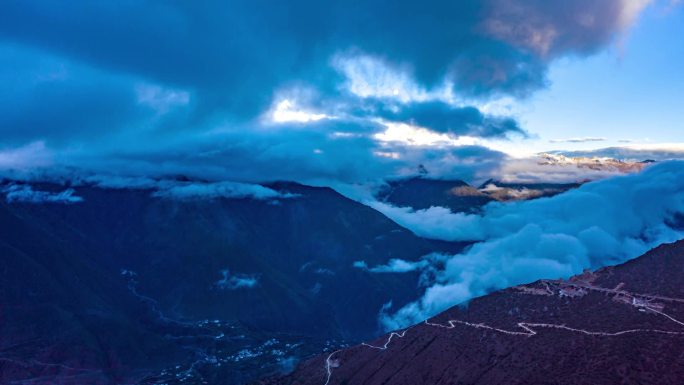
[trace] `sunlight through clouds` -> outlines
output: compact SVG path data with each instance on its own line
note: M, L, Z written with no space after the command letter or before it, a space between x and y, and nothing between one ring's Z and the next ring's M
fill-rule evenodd
M315 113L298 108L295 102L288 99L283 100L278 102L271 113L271 118L273 122L278 123L293 122L306 123L323 119L331 118L325 114Z
M439 133L423 128L403 123L387 122L383 122L386 128L385 131L373 135L374 139L383 142L393 142L405 144L411 146L451 146L474 145L479 143L477 138L465 136L455 137L449 134Z

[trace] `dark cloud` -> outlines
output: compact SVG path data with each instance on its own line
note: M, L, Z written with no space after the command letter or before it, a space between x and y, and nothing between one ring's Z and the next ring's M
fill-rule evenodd
M0 43L0 79L5 87L0 95L0 133L5 143L15 143L30 140L47 140L52 144L106 139L127 130L142 133L159 126L171 116L161 117L165 105L174 106L185 105L190 101L177 96L175 100L168 95L173 95L173 90L166 90L129 75L107 72L57 56L21 46ZM176 120L179 114L172 114Z
M642 9L652 1L648 0L586 0L562 1L530 0L526 1L510 0L494 0L491 12L481 25L488 34L543 58L549 58L570 53L587 54L595 51L632 23Z
M188 2L164 1L127 1L112 3L80 1L68 2L4 1L0 15L0 79L5 87L0 106L0 147L17 146L39 141L55 152L54 162L124 170L154 169L159 172L186 172L250 178L273 176L276 163L278 178L330 178L347 180L410 167L409 160L449 156L447 149L421 149L427 152L417 157L418 148L388 149L371 137L378 129L376 118L410 121L436 131L483 137L501 137L524 131L511 118L487 116L476 108L453 100L526 95L545 84L546 67L552 59L568 54L588 54L598 49L629 24L645 3L640 1L534 1L510 0L417 2L376 0L362 2L295 0L284 2L249 0ZM315 124L266 124L263 117L285 96L325 118ZM360 112L371 101L382 105L375 116ZM379 155L389 151L407 156L402 162ZM355 135L342 138L339 133Z
M236 130L222 133L214 137L204 137L193 142L186 141L163 147L158 150L110 150L105 160L89 151L71 157L71 165L86 164L98 172L109 172L113 169L125 175L189 175L213 181L226 179L249 182L263 182L275 180L291 180L320 183L334 181L349 183L371 181L391 175L415 175L418 171L418 165L422 164L432 175L460 179L489 178L506 158L505 154L479 146L442 147L408 146L403 144L379 143L368 136L355 134L338 136L324 130L315 130L319 126L315 122L312 129L302 130L295 126L279 127L273 130L253 131ZM320 127L327 127L327 123L322 123Z
M396 111L386 110L380 111L378 115L391 120L405 122L424 127L428 127L435 131L453 134L458 136L463 135L482 137L504 137L510 134L526 135L524 130L519 126L516 120L506 117L489 116L484 114L478 109L474 107L455 107L443 102L434 101L423 103L412 103Z
M308 80L320 85L326 81L330 56L338 51L353 48L385 56L392 62L409 64L421 82L439 81L446 74L455 74L465 89L483 87L477 93L542 84L544 57L572 52L589 52L606 43L629 19L632 1L537 1L501 0L456 2L437 0L427 3L375 0L352 5L344 1L322 2L297 0L281 3L259 0L232 0L199 2L146 2L128 1L111 4L84 1L68 3L13 1L5 2L0 20L0 33L7 39L38 46L117 72L132 73L173 86L190 87L205 91L206 102L220 102L237 108L254 101L265 102L280 83L296 79Z

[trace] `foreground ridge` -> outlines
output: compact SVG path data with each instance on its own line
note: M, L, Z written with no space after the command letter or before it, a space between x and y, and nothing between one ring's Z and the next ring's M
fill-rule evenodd
M516 326L525 331L517 331L507 330L487 325L483 323L473 323L455 319L449 319L446 324L433 323L428 320L423 321L425 325L446 329L455 329L458 325L480 329L485 329L509 335L531 337L538 334L537 329L547 328L564 330L593 336L614 337L632 333L657 333L673 335L684 335L684 331L673 331L654 329L642 329L644 328L622 330L615 332L590 331L583 329L575 328L560 324L518 322ZM669 315L649 306L647 301L654 298L663 300L684 303L684 299L632 293L622 290L608 289L587 284L565 284L569 287L575 286L591 290L619 295L627 295L633 299L631 304L640 311L651 312L660 315L679 325L684 327L684 322L680 321ZM392 332L385 343L381 346L377 346L366 343L360 345L373 349L386 350L392 341L393 337L403 338L411 328L407 328L400 332ZM332 377L333 357L340 349L331 353L325 361L327 376L324 385L328 385ZM548 285L557 281L540 281L550 290Z
M302 363L291 374L261 383L290 385L377 384L410 385L418 383L439 385L456 384L588 384L640 383L645 384L679 384L684 376L684 286L681 281L684 270L684 241L661 246L624 264L578 275L566 280L543 280L498 291L472 300L465 306L456 306L434 317L405 329L394 331L377 340L330 352Z

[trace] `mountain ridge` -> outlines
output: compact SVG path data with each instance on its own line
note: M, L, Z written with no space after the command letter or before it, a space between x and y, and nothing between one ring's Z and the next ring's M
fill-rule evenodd
M568 280L543 280L502 290L472 300L465 306L456 306L424 322L357 346L324 354L305 362L292 374L263 384L416 384L613 384L617 383L678 384L684 374L684 293L680 278L684 270L684 241L660 246L639 257L620 265L583 273Z
M42 377L55 382L77 378L108 384L179 375L193 367L193 376L204 365L225 368L211 375L238 383L275 368L276 362L311 354L329 344L337 345L378 334L377 312L386 301L408 302L418 294L418 273L394 274L372 274L352 266L355 261L364 260L374 265L387 263L391 258L415 260L435 250L460 251L464 244L422 240L373 209L345 197L331 189L287 183L271 185L281 193L275 198L224 197L180 199L170 196L154 196L154 188L107 188L90 185L33 183L18 191L29 200L0 199L0 247L4 260L0 275L1 308L0 349L4 351L0 365L0 383ZM353 311L347 310L350 303L357 303ZM66 187L72 193L61 196Z

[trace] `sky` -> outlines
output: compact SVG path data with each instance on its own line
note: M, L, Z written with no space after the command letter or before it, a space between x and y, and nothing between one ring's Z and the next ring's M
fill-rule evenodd
M550 86L530 99L521 115L522 124L529 130L540 136L532 145L533 151L560 150L585 150L603 146L652 145L663 143L680 143L684 141L682 126L684 119L684 73L680 70L684 59L684 41L675 37L684 35L684 10L681 6L668 8L651 7L646 9L634 27L605 51L584 59L570 58L559 61L552 66L549 74ZM559 141L571 138L600 138L606 140L599 142L570 143Z
M531 0L431 1L423 2L374 0L359 3L300 0L278 3L261 0L236 0L193 3L168 1L76 2L3 1L0 25L0 171L4 173L54 173L66 169L138 177L183 175L214 181L255 182L282 179L321 184L358 183L416 174L421 164L433 177L472 180L495 176L510 159L550 150L585 150L615 146L634 146L684 142L678 126L683 117L681 65L684 55L681 39L684 12L678 2L665 0L591 0L563 1Z

